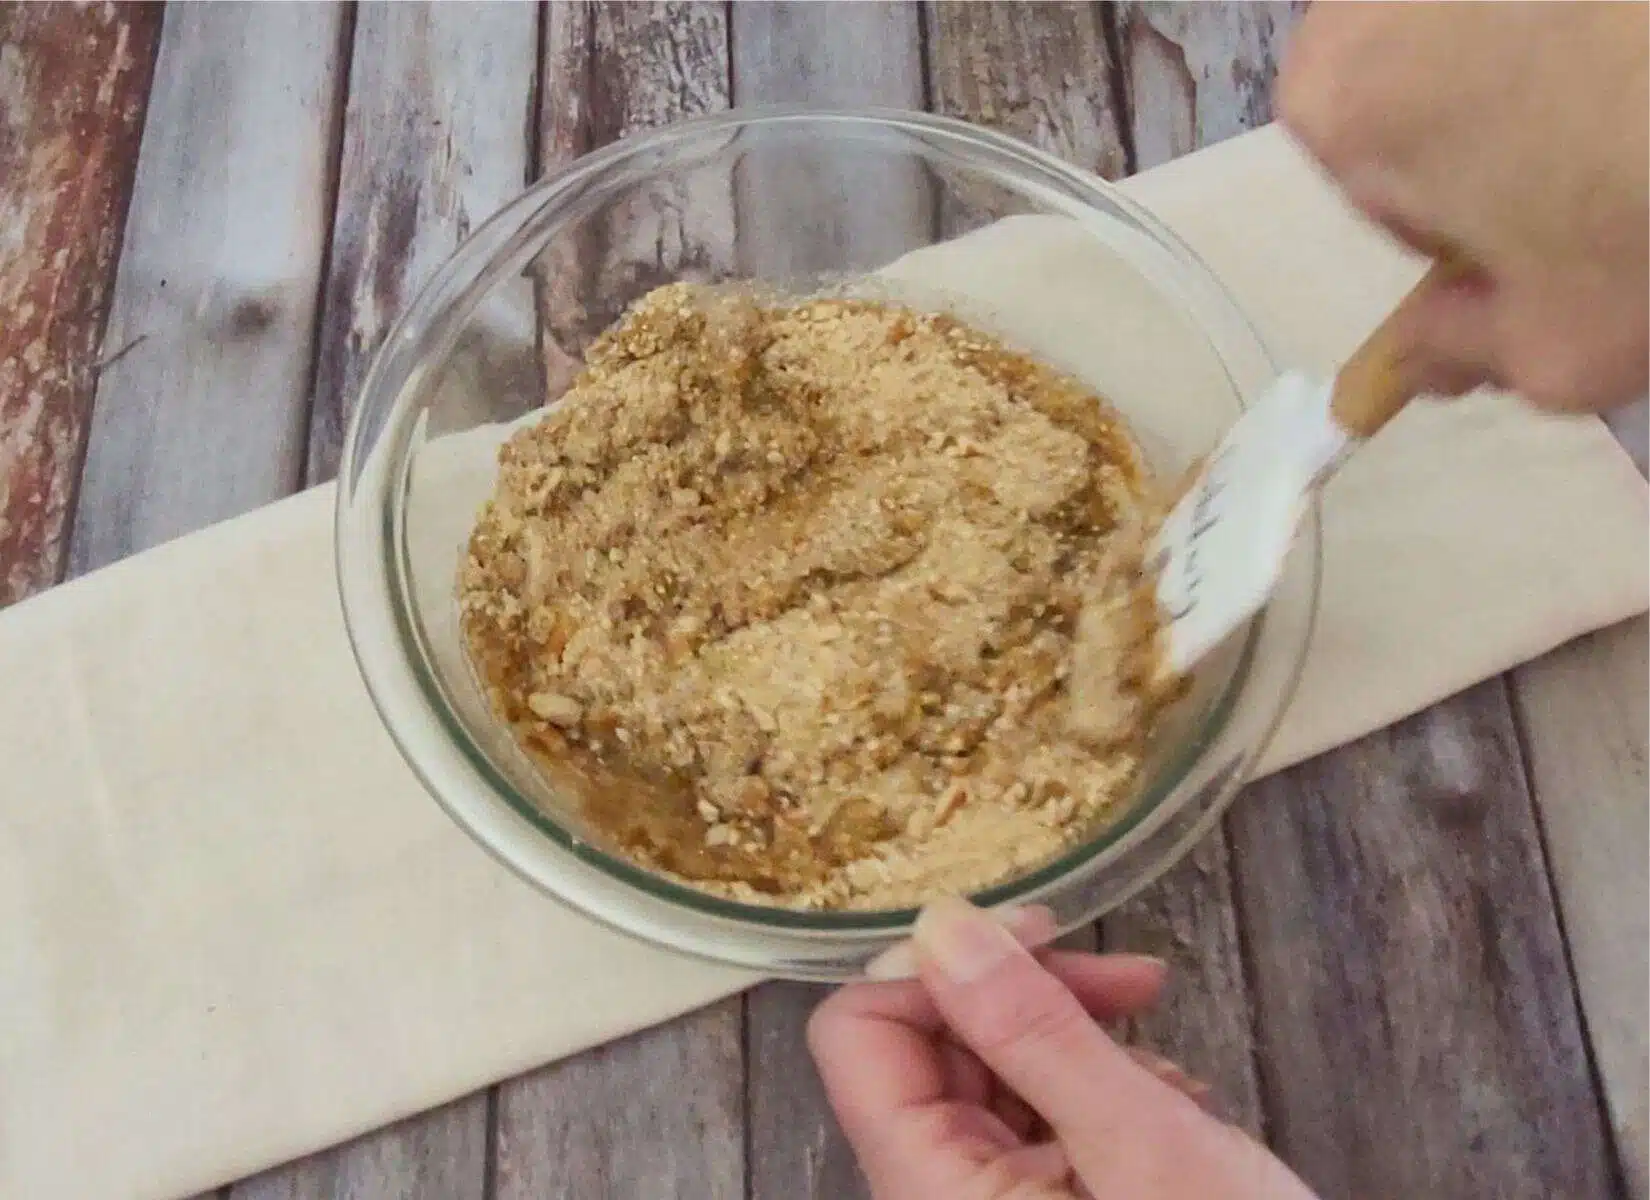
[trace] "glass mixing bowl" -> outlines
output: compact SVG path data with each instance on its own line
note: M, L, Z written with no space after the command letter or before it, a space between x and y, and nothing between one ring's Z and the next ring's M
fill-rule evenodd
M552 786L493 717L460 648L454 586L471 524L493 485L494 449L510 427L564 391L583 348L630 302L664 281L750 279L787 293L875 286L924 307L945 306L1081 378L1126 415L1156 470L1171 477L1207 451L1275 371L1266 350L1229 293L1172 233L1113 186L1010 138L946 118L873 111L757 110L705 118L612 145L539 182L475 232L438 271L389 333L363 386L346 440L337 495L336 555L345 619L363 677L390 734L429 792L475 840L526 880L603 924L680 952L790 978L843 979L910 930L914 911L801 912L729 902L662 879L604 851L585 827L575 798ZM1272 605L1208 663L1156 735L1134 803L1056 860L974 897L982 905L1046 904L1063 930L1089 921L1151 883L1218 820L1270 738L1293 692L1309 638L1317 592L1320 535L1312 513Z

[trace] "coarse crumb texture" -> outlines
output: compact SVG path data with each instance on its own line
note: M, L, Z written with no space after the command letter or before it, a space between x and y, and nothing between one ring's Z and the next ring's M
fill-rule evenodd
M466 646L496 710L541 762L577 772L585 815L598 838L642 866L725 897L802 908L890 909L991 885L1047 861L1130 796L1158 697L1150 684L1157 634L1151 604L1139 604L1140 548L1153 509L1140 456L1116 414L1074 382L949 317L843 298L765 306L735 292L672 284L648 294L590 349L584 371L556 407L501 447L498 484L475 529L459 583Z

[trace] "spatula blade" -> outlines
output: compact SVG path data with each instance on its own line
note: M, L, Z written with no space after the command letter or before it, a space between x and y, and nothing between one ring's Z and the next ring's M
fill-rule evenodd
M1349 439L1331 415L1331 385L1296 372L1280 376L1240 418L1207 461L1196 482L1175 506L1157 534L1152 553L1159 605L1167 624L1167 668L1182 675L1260 611L1277 582L1314 487L1347 450Z

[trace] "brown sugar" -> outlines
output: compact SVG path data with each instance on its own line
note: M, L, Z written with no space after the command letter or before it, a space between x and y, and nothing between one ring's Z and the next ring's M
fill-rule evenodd
M1139 605L1139 550L1152 513L1142 458L1116 414L1074 382L948 317L842 298L766 307L736 294L675 284L648 294L591 348L584 370L560 403L502 447L497 487L476 526L459 584L463 637L496 710L533 754L580 779L584 812L597 838L638 864L725 897L802 908L891 908L991 885L1049 859L1130 798L1158 698L1147 682L1156 633L1151 604ZM1085 679L1078 713L1068 688L1079 665Z

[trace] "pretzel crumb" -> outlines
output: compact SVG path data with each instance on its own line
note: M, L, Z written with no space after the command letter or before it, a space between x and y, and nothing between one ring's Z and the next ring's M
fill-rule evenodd
M1079 384L952 318L863 300L829 299L765 306L735 291L676 284L651 291L592 346L583 371L559 403L501 447L496 490L477 521L458 585L464 643L500 717L559 781L573 777L593 836L636 864L723 897L804 909L888 909L989 886L1038 866L1091 832L1133 796L1143 747L1164 698L1151 686L1159 631L1153 603L1139 604L1141 548L1158 512L1140 453L1118 415Z

